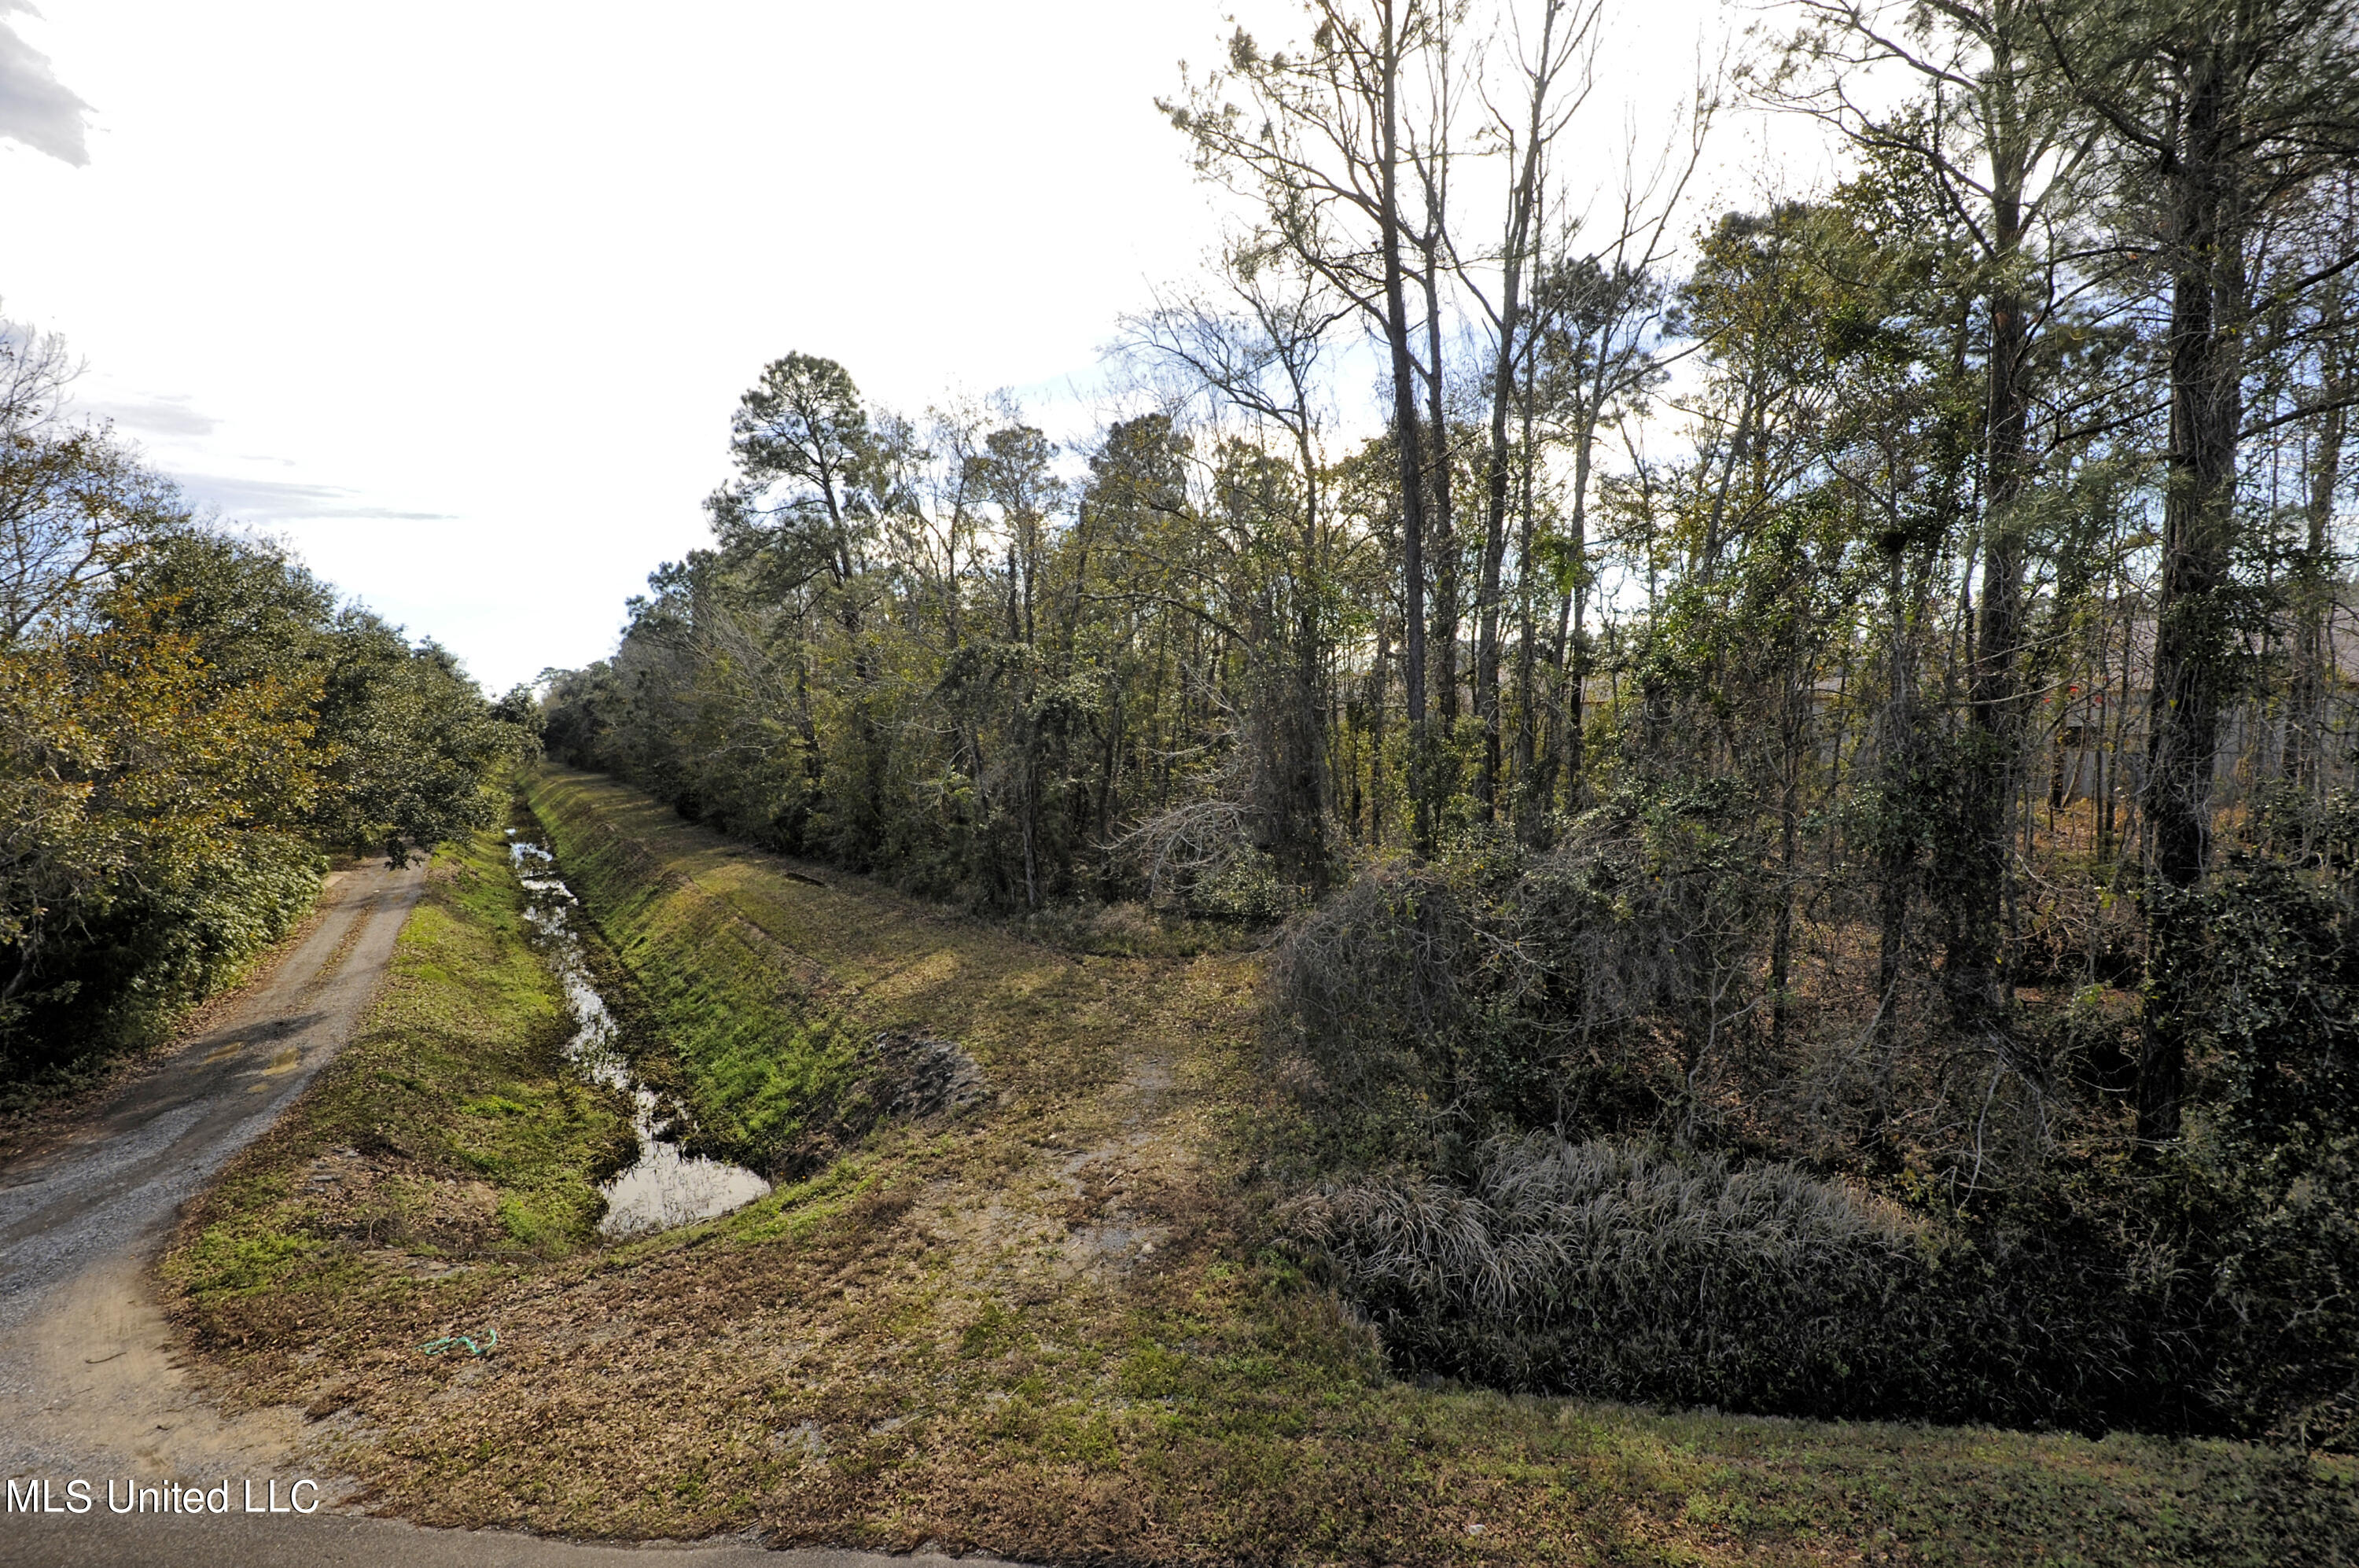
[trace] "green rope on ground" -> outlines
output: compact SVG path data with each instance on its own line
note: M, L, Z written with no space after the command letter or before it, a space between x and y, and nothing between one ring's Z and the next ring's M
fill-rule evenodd
M487 1339L480 1345L475 1338L466 1335L449 1335L430 1341L419 1347L423 1353L429 1356L440 1354L454 1345L464 1345L470 1356L482 1356L495 1348L498 1342L496 1327L488 1332Z

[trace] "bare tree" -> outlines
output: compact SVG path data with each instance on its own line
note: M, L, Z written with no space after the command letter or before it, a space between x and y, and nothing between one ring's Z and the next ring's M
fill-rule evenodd
M1408 101L1420 68L1444 49L1456 7L1440 0L1312 0L1312 40L1303 53L1266 52L1241 28L1230 39L1228 68L1190 83L1185 97L1158 103L1194 145L1198 170L1258 201L1280 243L1356 309L1388 349L1404 543L1405 683L1412 759L1416 848L1430 851L1434 828L1431 742L1428 727L1424 549L1432 533L1431 497L1448 486L1439 429L1421 430L1418 390L1440 385L1439 323L1428 322L1428 358L1419 356L1407 302L1416 258L1439 255L1447 153L1419 146L1411 127L1416 109ZM1424 179L1425 212L1412 216L1405 206L1404 183ZM1227 99L1233 90L1249 100L1250 111Z
M1485 515L1477 601L1475 709L1484 735L1476 790L1486 821L1495 815L1502 759L1499 690L1501 588L1514 467L1508 422L1527 382L1533 344L1526 319L1539 254L1549 152L1593 88L1597 25L1603 0L1544 0L1538 41L1530 55L1516 62L1524 96L1513 111L1493 105L1494 127L1506 156L1511 180L1499 256L1496 305L1462 262L1459 272L1487 319L1494 337L1490 371L1489 444L1484 473ZM1529 572L1529 509L1527 506L1520 571Z

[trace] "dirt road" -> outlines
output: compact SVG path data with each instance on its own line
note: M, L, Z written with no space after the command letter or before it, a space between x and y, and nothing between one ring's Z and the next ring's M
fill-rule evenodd
M396 936L422 887L422 870L389 871L374 867L332 877L321 917L307 939L161 1068L133 1083L93 1116L0 1173L0 1332L11 1349L0 1367L21 1376L22 1326L50 1315L82 1286L126 1258L154 1255L182 1202L230 1156L268 1126L343 1043L382 978ZM8 1428L11 1458L27 1455L24 1429ZM16 1393L13 1376L0 1394Z
M422 887L422 871L370 867L335 875L310 934L165 1064L131 1083L112 1101L0 1172L0 1465L10 1477L195 1476L224 1472L294 1480L300 1419L289 1411L225 1421L191 1389L170 1358L170 1338L147 1276L184 1200L277 1116L349 1037L382 978L397 936ZM75 1518L68 1514L29 1535L17 1518L0 1535L0 1562L53 1562Z
M770 1553L749 1542L693 1547L596 1547L489 1532L427 1530L341 1508L352 1486L307 1465L303 1418L288 1409L227 1417L193 1388L179 1366L149 1274L184 1200L273 1121L352 1036L385 975L397 936L423 887L423 871L369 867L335 876L312 932L173 1057L96 1111L0 1171L0 1474L13 1481L47 1480L49 1511L28 1512L13 1495L0 1524L0 1565L171 1564L303 1568L399 1563L403 1568L590 1568L651 1560L703 1568L853 1568L926 1560L821 1552ZM109 1512L108 1481L127 1499L129 1483L226 1485L233 1512L198 1516ZM244 1512L247 1481L261 1498L288 1498L300 1479L312 1480L321 1509L309 1515ZM87 1481L92 1504L77 1514L68 1484Z

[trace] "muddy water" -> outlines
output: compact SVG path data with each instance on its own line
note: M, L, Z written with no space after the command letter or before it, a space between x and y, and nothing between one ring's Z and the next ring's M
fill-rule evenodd
M609 1205L598 1229L611 1240L642 1235L728 1213L771 1191L768 1182L749 1170L709 1158L683 1155L676 1142L669 1140L656 1094L635 1080L617 1044L614 1020L594 984L574 921L579 903L553 870L551 855L542 846L512 836L510 857L527 897L527 919L543 937L544 952L565 990L578 1028L565 1052L577 1070L595 1083L629 1091L635 1098L638 1159L602 1188Z

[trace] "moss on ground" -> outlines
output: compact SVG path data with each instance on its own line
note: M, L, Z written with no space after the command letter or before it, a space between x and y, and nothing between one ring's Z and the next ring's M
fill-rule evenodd
M2359 1532L2349 1466L2246 1445L1660 1413L1397 1381L1367 1331L1266 1246L1265 1200L1234 1128L1262 1110L1253 1075L1251 958L1081 958L826 872L728 845L614 782L549 770L530 789L566 870L712 1102L725 1113L735 1053L794 1050L794 1026L822 1016L846 1035L891 1026L958 1040L984 1066L999 1097L964 1118L885 1127L842 1160L725 1218L617 1247L513 1259L409 1294L310 1295L279 1355L217 1353L254 1396L348 1408L339 1461L371 1480L383 1506L427 1523L503 1525L585 1536L676 1538L753 1529L773 1542L986 1550L1032 1561L1177 1563L2326 1563L2347 1561ZM326 1369L432 1321L497 1323L500 1351L462 1369L397 1357ZM244 1264L217 1259L212 1290L278 1313L306 1277L262 1249ZM258 1157L213 1199L214 1226L279 1205L298 1163ZM476 984L466 964L447 963L450 990ZM471 1085L450 1100L522 1095ZM282 1224L224 1236L304 1234Z

